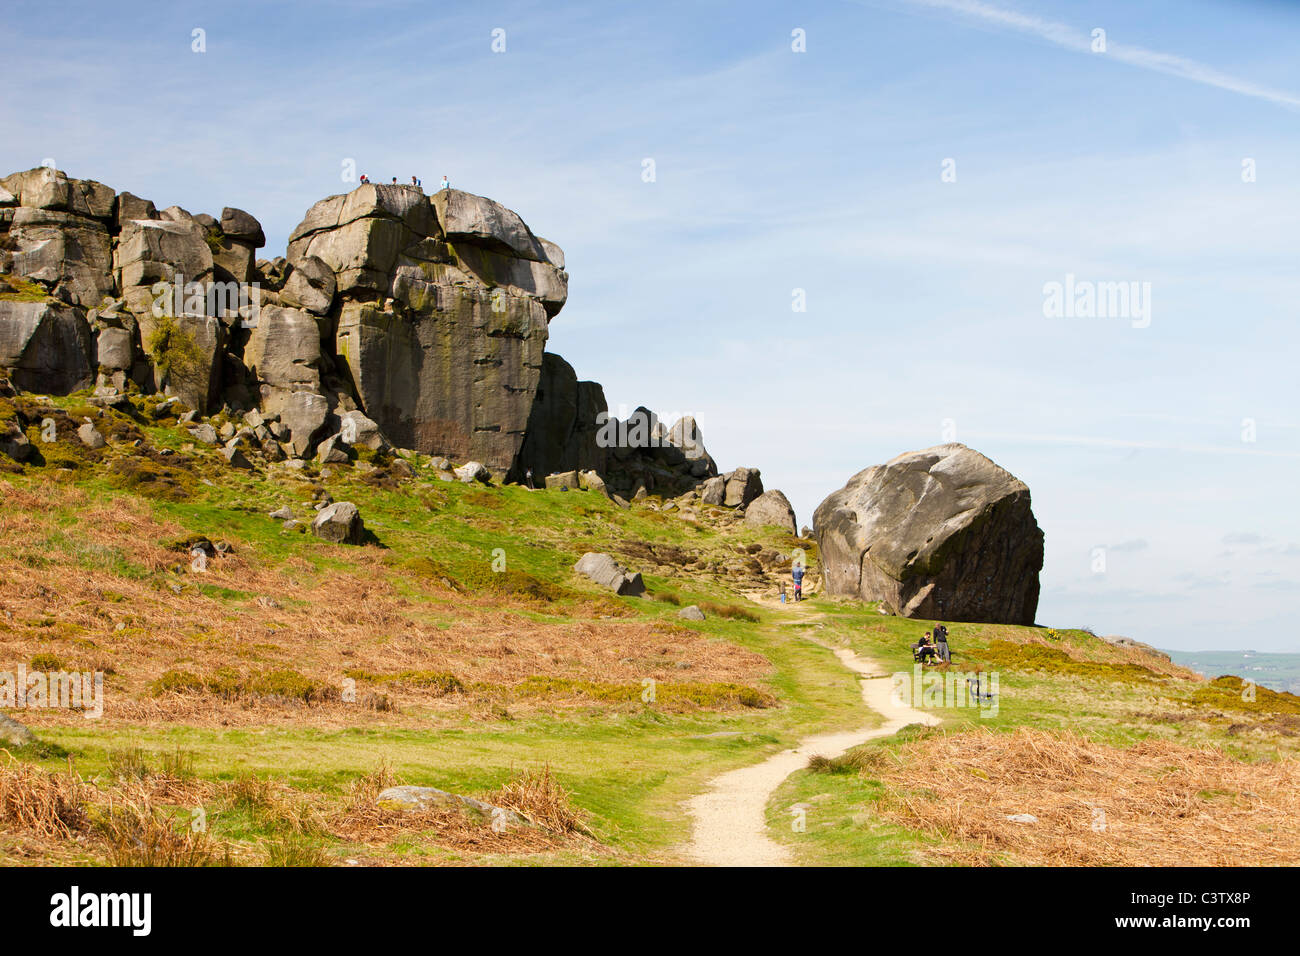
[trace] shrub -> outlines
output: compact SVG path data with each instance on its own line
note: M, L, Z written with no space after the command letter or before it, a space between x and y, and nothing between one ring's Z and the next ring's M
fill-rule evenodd
M719 617L756 623L760 622L760 617L754 613L738 605L727 605L710 602L700 602L698 606L707 614Z

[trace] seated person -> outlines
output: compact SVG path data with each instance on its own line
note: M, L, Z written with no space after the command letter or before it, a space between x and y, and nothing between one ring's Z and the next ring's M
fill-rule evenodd
M914 657L922 663L926 663L927 659L933 661L937 659L937 649L932 641L930 632L925 632L921 640L916 644L912 645L914 653Z

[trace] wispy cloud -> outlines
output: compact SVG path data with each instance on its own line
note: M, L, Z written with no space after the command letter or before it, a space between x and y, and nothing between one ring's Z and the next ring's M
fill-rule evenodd
M1172 76L1294 109L1300 107L1300 95L1267 87L1220 71L1203 63L1178 55L1107 40L1104 54L1093 54L1091 31L1085 32L1069 25L975 0L905 0L909 5L946 11L1000 28L1033 36L1074 52L1105 56L1139 68Z

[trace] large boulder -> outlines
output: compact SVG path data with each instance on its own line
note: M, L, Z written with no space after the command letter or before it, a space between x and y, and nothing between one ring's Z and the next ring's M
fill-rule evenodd
M61 171L43 166L12 174L0 180L0 188L14 197L19 205L31 208L63 211L78 216L108 222L113 219L115 204L115 192L110 187L92 180L79 180L71 178Z
M231 239L256 248L264 247L266 243L264 231L258 220L250 214L240 209L229 207L224 207L219 226L221 233Z
M318 512L311 524L311 531L316 536L335 543L361 544L364 533L364 525L358 509L354 503L344 501L332 503Z
M125 222L117 244L115 263L119 284L124 292L131 287L144 288L149 304L155 298L147 291L157 282L171 282L180 275L186 284L211 280L214 266L212 250L208 243L205 230L191 218L187 219L173 212L174 206L162 214L171 212L173 217L155 220L129 220ZM134 311L145 311L129 299Z
M364 185L350 193L318 201L291 235L288 258L294 269L280 293L282 301L335 316L333 347L359 406L395 445L463 460L472 458L495 470L510 470L520 450L541 372L549 319L558 312L567 294L567 277L517 216L491 202L462 194L432 201L417 187Z
M53 209L23 206L14 210L8 234L8 244L12 250L11 260L4 271L43 284L57 298L85 308L96 307L113 292L111 241L106 225L100 220Z
M325 315L332 305L336 289L335 275L326 263L314 256L308 256L291 264L292 271L280 291L281 301L288 305L303 309L318 315Z
M962 444L952 443L901 455L885 464L865 469L820 504L813 518L827 592L878 602L894 614L928 619L1033 625L1044 553L1043 535L1032 513L1029 487L989 459Z
M794 511L786 496L780 491L774 489L763 493L756 498L746 507L744 520L746 525L757 528L772 527L788 532L792 536L797 535L797 526Z
M548 261L547 251L517 214L492 200L459 190L447 189L436 193L432 198L439 222L447 238L453 241L466 241L491 249L498 249L509 255L527 260ZM562 257L559 266L563 267Z
M0 299L0 370L5 372L15 388L27 391L64 394L93 385L95 370L95 343L90 328L81 312L73 307L48 301L21 301Z
M583 555L574 567L575 572L584 575L594 582L621 595L637 596L644 593L645 589L640 572L631 572L619 564L609 554L588 552Z
M309 390L297 390L272 388L262 397L266 414L278 416L279 422L291 432L288 444L290 450L295 458L305 458L324 429L331 412L329 401L325 396Z
M755 468L740 467L727 474L723 503L727 507L742 508L747 506L764 492L759 469Z
M275 389L318 391L321 383L320 366L322 359L318 324L315 317L303 311L271 305L260 307L257 324L251 331L244 353L244 364L255 380L262 386Z
M205 315L154 316L150 311L138 315L142 344L152 363L155 386L169 395L176 396L189 407L203 413L218 398L221 381L221 361L225 339L225 329L219 319Z

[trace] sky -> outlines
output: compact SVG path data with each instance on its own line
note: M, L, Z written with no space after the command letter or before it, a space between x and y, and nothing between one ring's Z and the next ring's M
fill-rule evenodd
M1297 255L1300 251L1300 3L1259 0L1079 2L1044 0L821 0L817 2L334 2L115 3L45 1L40 16L4 17L5 96L0 97L0 171L43 164L196 213L237 206L260 218L275 256L313 201L352 188L347 172L451 184L504 203L565 250L571 291L547 345L604 387L613 412L645 404L664 416L694 414L719 467L756 466L809 526L816 505L860 469L949 439L967 443L1028 483L1047 544L1038 622L1133 637L1165 648L1300 651L1300 557ZM1119 315L1092 315L1080 297L1117 284L1134 293ZM1070 308L1051 307L1053 284L1071 289Z

